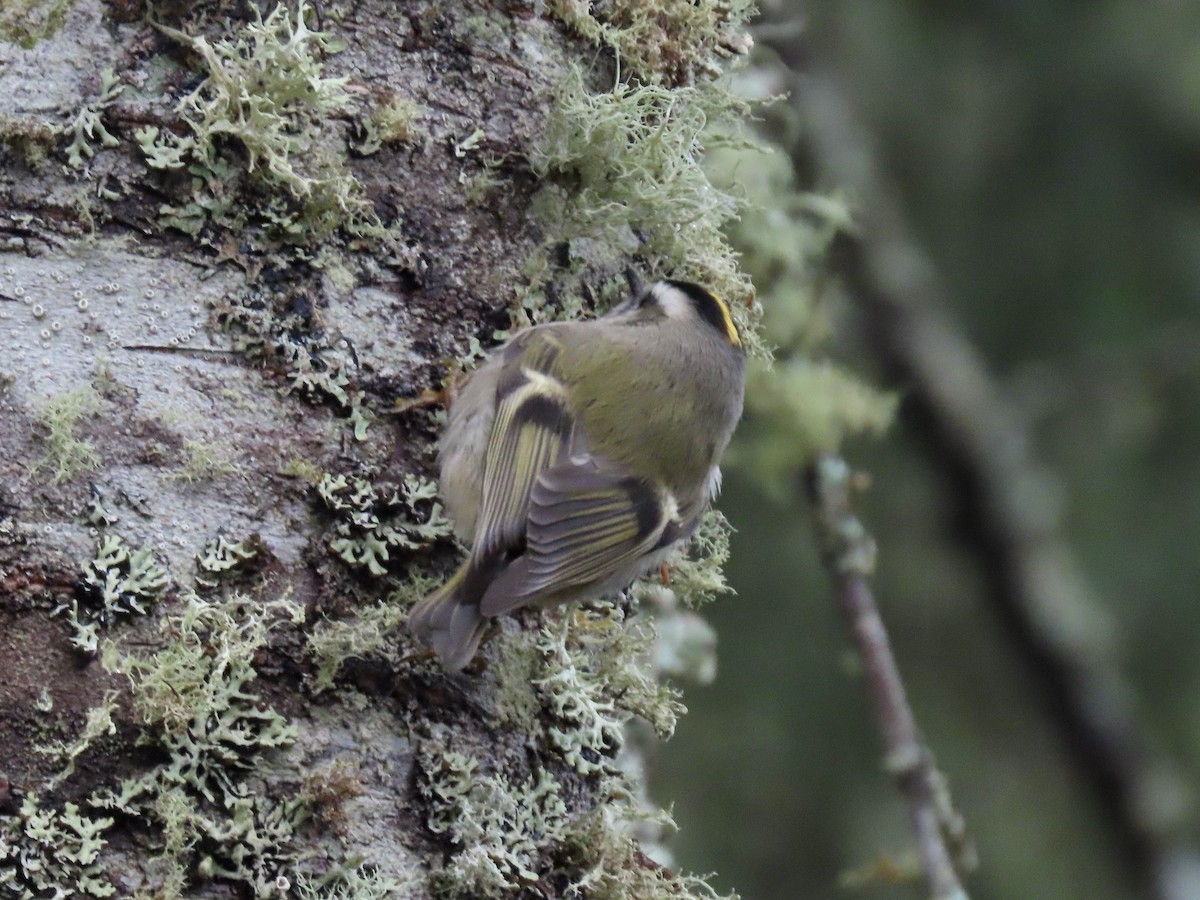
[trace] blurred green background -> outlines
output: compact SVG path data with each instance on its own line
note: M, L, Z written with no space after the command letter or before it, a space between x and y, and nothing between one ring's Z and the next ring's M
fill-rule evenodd
M1029 429L1032 456L1054 477L1049 492L1061 501L1063 530L1114 636L1118 671L1129 682L1143 742L1173 776L1155 775L1152 801L1180 847L1200 847L1200 545L1200 5L1186 2L939 2L825 3L768 4L760 43L785 40L802 17L804 54L835 72L896 191L909 225L946 285L958 322ZM655 797L676 804L678 862L687 869L718 872L715 884L749 898L923 898L921 886L875 884L849 892L837 885L840 873L912 847L903 804L883 771L864 686L855 674L849 639L829 593L799 489L782 499L764 490L751 470L728 471L721 506L737 529L729 575L738 593L705 610L720 637L719 675L713 686L686 688L689 714L655 760ZM1121 858L1100 798L1074 767L1037 677L1010 644L986 596L977 562L957 539L937 459L914 437L902 404L898 423L883 440L856 439L845 448L848 460L874 477L860 510L881 547L877 592L921 726L951 784L979 852L980 866L967 882L972 898L1143 898ZM880 377L878 365L851 327L843 326L827 352L869 377Z

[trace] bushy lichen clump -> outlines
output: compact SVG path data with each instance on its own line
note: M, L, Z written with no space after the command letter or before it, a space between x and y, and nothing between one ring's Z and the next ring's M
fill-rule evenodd
M446 841L450 851L444 864L434 870L431 880L436 892L443 897L502 898L548 894L564 897L627 898L631 900L694 900L717 897L703 880L674 873L645 858L631 831L631 823L647 815L637 807L632 786L615 773L596 786L593 805L572 811L564 800L573 793L547 769L536 765L520 776L497 771L469 755L447 748L452 735L435 728L418 759L418 786L428 805L427 827ZM654 815L660 825L669 826L669 817L661 813Z
M758 311L752 286L722 230L739 214L740 198L711 180L703 164L708 147L729 141L747 106L715 80L722 60L748 51L751 41L743 28L754 7L748 2L661 0L645 4L625 0L598 8L563 0L551 8L576 31L617 51L616 78L572 69L560 86L540 143L530 153L533 170L546 181L534 205L547 233L567 242L572 255L618 271L631 257L642 261L650 276L665 275L699 281L729 301L751 355L767 355L754 324Z
M432 879L444 897L517 897L535 884L550 885L562 897L696 898L714 896L703 880L678 875L646 861L633 834L634 824L650 818L657 829L670 827L669 817L642 804L636 782L619 754L628 749L630 722L643 722L661 737L669 737L682 710L676 689L663 684L655 665L657 636L654 620L647 616L631 617L622 605L600 602L546 614L550 620L538 631L501 635L495 677L502 704L496 718L522 733L522 746L542 748L538 757L520 766L498 753L483 759L457 749L453 729L429 725L419 754L420 788L428 804L427 827L445 841L446 857ZM680 560L682 568L696 567L693 580L712 584L710 560ZM589 785L584 794L575 786L581 779Z
M322 58L341 47L330 35L307 28L307 3L299 0L294 13L281 3L264 19L252 8L256 19L228 39L215 41L159 26L169 36L189 46L200 58L207 77L178 103L178 112L190 133L182 135L149 125L135 134L151 168L187 169L197 177L193 199L181 206L163 208L170 224L196 235L209 221L239 229L246 224L245 213L226 187L235 170L223 151L231 141L246 151L250 177L278 190L260 211L276 236L308 242L320 240L342 226L357 232L383 231L358 181L346 166L343 152L329 138L330 121L349 104L345 79L324 76Z
M615 758L622 745L626 725L634 716L649 723L661 739L673 735L677 718L684 710L676 689L659 682L649 660L656 633L647 618L629 620L616 604L599 602L569 614L568 629L547 625L540 630L536 645L543 658L540 675L532 682L550 720L546 728L549 743L568 765L583 775L613 770Z
M409 473L400 484L373 483L364 478L326 473L315 488L324 504L338 519L329 548L350 565L364 567L374 576L386 575L394 551L411 553L453 536L453 526L436 500L437 486L431 481Z
M579 0L552 0L550 8L581 35L613 49L623 70L634 73L642 82L677 87L720 76L727 59L748 52L752 42L744 27L755 11L754 0L615 0L600 5Z
M33 475L48 470L53 484L57 485L69 480L81 471L98 468L100 459L93 443L77 436L76 429L80 420L99 412L102 401L96 390L89 385L74 391L58 395L45 402L40 411L40 423L42 427L42 439L46 446L46 454L33 466Z
M746 415L727 458L730 464L752 473L760 485L781 494L794 490L794 477L817 453L835 448L849 435L881 432L890 425L897 399L882 393L844 366L821 357L821 347L830 337L829 303L824 301L828 248L837 234L851 226L851 212L840 198L815 195L799 188L789 155L779 151L768 153L749 144L718 149L709 159L709 168L718 183L737 183L747 199L741 217L729 227L730 240L741 255L742 267L753 276L763 303L762 333L773 348L774 365L751 359L747 372ZM798 132L800 123L789 122L786 128Z
M144 634L128 649L111 639L102 639L101 663L111 672L128 676L130 705L145 727L140 742L159 750L158 761L114 787L98 787L81 803L42 805L36 792L28 793L18 814L0 817L0 896L30 899L77 895L108 897L115 892L102 855L115 821L143 823L149 836L140 865L143 894L177 899L199 882L224 878L261 897L384 897L404 887L393 878L375 874L352 860L317 877L296 840L309 815L309 801L299 773L271 769L270 758L294 741L297 729L253 688L272 633L303 621L303 609L286 598L268 599L236 594L209 600L187 591L173 610L160 619L157 649L143 652ZM72 775L75 762L99 737L113 733L118 694L114 690L89 714L78 738L38 749L63 761L65 768L41 787L51 793Z
M569 825L561 785L548 773L541 770L516 783L503 773L485 773L474 758L452 751L434 752L428 743L419 764L423 776L419 783L430 807L426 825L436 834L444 835L455 851L446 866L434 878L457 896L495 897L535 885L551 865L553 855Z
M415 572L409 572L382 601L358 609L352 618L317 622L309 634L308 645L317 667L312 680L313 693L320 693L333 687L336 679L347 662L352 659L382 658L397 664L400 644L397 638L397 631L412 604L438 585L438 580Z

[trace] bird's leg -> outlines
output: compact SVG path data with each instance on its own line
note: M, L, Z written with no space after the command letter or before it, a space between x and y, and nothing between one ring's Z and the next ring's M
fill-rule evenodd
M450 408L465 376L464 372L457 370L452 370L447 376L440 389L426 388L417 397L399 399L395 402L392 413L401 414L417 409L439 406Z

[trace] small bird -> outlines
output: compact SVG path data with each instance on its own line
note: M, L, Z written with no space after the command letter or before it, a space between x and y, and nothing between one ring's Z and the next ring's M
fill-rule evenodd
M689 282L655 282L595 321L542 324L517 333L467 380L452 405L440 448L442 497L461 537L472 545L469 556L448 582L416 603L407 621L410 631L425 638L448 670L459 671L475 656L489 620L528 606L550 606L621 590L639 576L659 567L674 547L691 536L721 483L718 465L743 409L745 353L728 306L711 292Z

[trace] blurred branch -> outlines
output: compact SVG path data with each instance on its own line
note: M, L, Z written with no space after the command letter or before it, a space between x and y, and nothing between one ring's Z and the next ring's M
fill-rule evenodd
M968 896L960 882L946 838L950 835L958 847L963 846L963 822L951 805L945 783L919 733L884 626L867 579L874 572L876 544L852 510L853 473L842 458L826 454L815 461L808 474L809 491L822 550L822 559L833 583L841 610L856 639L886 750L886 766L907 801L923 870L935 900L967 900Z
M1145 897L1175 898L1184 896L1171 883L1182 855L1168 841L1149 801L1147 758L1136 725L1128 688L1117 673L1102 608L1095 603L1062 536L1051 492L1027 450L1025 433L1000 396L977 353L947 314L945 292L932 265L911 235L892 185L880 174L869 145L834 77L809 69L798 94L812 143L805 148L824 177L856 196L859 235L843 233L835 242L832 264L865 314L865 326L880 358L907 392L903 412L927 444L950 497L960 505L955 531L983 566L993 603L1011 640L1046 691L1054 724L1060 730L1074 763L1098 795L1129 869Z

